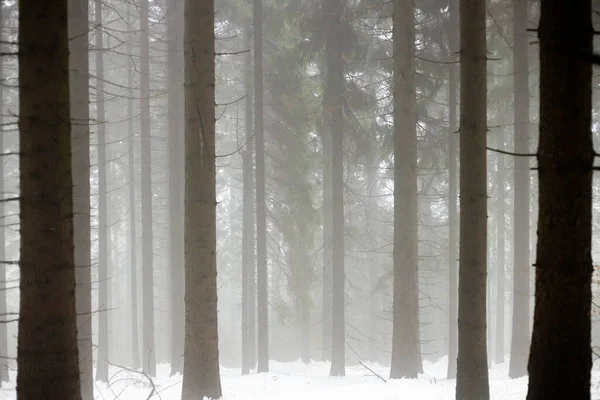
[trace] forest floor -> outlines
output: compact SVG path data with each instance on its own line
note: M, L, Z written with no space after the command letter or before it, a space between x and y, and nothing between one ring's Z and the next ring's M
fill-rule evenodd
M256 400L260 399L273 400L329 400L338 398L346 400L375 398L381 400L455 400L455 381L445 379L447 361L443 359L436 363L425 363L424 367L425 373L415 380L394 380L385 382L361 365L347 367L347 376L342 378L329 378L329 364L317 362L306 365L302 363L284 363L270 362L271 372L267 374L253 374L241 377L239 369L222 369L223 400ZM151 384L140 374L114 368L112 372L111 384L96 383L96 399L104 400L141 400L150 399L175 400L181 397L181 376L168 377L169 371L168 365L159 365L158 376L154 381L156 391L153 396L149 397L153 389ZM525 399L527 388L527 378L508 380L508 363L493 366L490 372L491 400ZM592 399L600 399L600 372L597 364L593 376ZM13 385L0 390L0 399L16 399ZM377 365L368 366L386 380L390 369Z

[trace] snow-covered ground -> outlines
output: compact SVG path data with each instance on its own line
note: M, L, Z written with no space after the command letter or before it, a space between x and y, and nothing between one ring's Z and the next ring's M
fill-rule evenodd
M445 380L447 361L442 360L434 364L424 363L425 373L416 380L395 380L384 382L362 366L347 367L347 376L342 378L329 378L329 364L316 362L307 365L300 363L284 363L270 362L271 372L267 374L253 374L241 377L239 369L222 369L223 400L253 400L258 399L281 400L326 400L337 399L354 400L364 399L393 400L454 400L455 380ZM153 389L150 383L140 374L113 368L110 385L98 383L96 387L96 398L104 400L146 400ZM525 399L528 379L511 380L507 379L508 363L493 367L490 373L491 398L495 400L511 399ZM158 376L154 381L157 393L151 399L178 400L181 394L181 376L168 377L169 365L159 365ZM14 387L6 387L0 393L0 399L15 399ZM389 369L376 365L368 366L387 380ZM593 384L593 399L600 399L600 386ZM600 382L600 372L594 372L593 382Z

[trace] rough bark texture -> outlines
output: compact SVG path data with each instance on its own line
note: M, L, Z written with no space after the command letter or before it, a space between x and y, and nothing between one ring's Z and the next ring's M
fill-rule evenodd
M102 16L102 4L100 0L95 0L95 44L96 48L95 57L96 92L97 128L98 183L98 306L99 310L98 319L98 350L96 364L96 374L95 378L97 381L108 382L109 335L108 319L109 309L108 278L108 262L109 258L108 241L107 205L106 140L104 78Z
M217 296L216 230L215 120L214 5L212 1L201 2L194 0L185 0L184 66L185 94L185 242L185 331L183 393L182 400L195 400L205 397L217 399L221 397L218 351Z
M131 342L132 352L131 367L138 370L141 366L139 350L138 306L137 236L136 200L135 191L135 141L133 120L134 120L133 110L134 90L133 68L132 63L128 63L128 76L127 80L128 84L128 147L129 201L129 234L128 239L130 262L130 287L131 309ZM132 54L132 47L133 27L131 23L132 5L128 2L127 7L128 44L128 54L131 60Z
M516 157L514 161L514 185L515 189L514 202L514 248L513 301L511 347L511 352L509 370L509 377L514 378L522 377L527 375L527 360L529 351L530 331L530 221L529 213L530 183L529 158L521 157ZM529 120L529 81L527 29L527 0L514 0L514 111L515 133L515 151L521 153L529 153L530 149Z
M505 214L505 155L497 153L497 167L496 182L497 194L496 198L497 206L497 255L496 266L497 270L496 303L496 324L495 329L496 333L495 342L495 363L498 364L504 363L504 325L505 315L504 311L505 307L505 228L506 221ZM504 132L500 131L498 140L497 149L504 149Z
M74 250L76 285L76 302L79 363L81 376L81 392L83 400L93 400L93 357L91 305L91 295L90 200L89 91L88 5L87 0L69 0L68 5L68 23L70 55L69 59L72 156L73 206Z
M416 378L420 370L420 357L418 270L418 257L417 154L415 66L414 59L415 35L414 0L395 0L393 4L394 84L394 212L393 327L392 352L390 378Z
M17 400L55 399L81 400L75 297L75 271L73 227L73 193L72 188L68 29L68 1L22 0L19 4L18 52L20 89L19 103L20 179L20 307L17 361L19 366L17 381Z
M541 16L539 28L540 58L540 132L538 153L539 207L534 323L528 369L529 375L528 400L549 399L590 399L591 355L591 283L593 271L591 253L592 223L592 184L594 153L591 128L592 66L585 58L591 57L593 38L591 1L567 2L557 0L542 0L541 5Z
M262 4L262 0L254 0L254 80L255 110L256 167L256 206L257 220L256 224L257 234L257 289L258 325L258 372L269 372L269 366L268 282L266 234L265 152L264 129L263 76Z
M184 165L183 160L183 104L183 67L182 59L183 31L181 22L183 17L183 2L179 0L169 0L167 14L168 60L169 98L168 96L169 163L169 237L171 292L171 375L183 372L184 307L184 253L183 216L181 211L184 207L183 194Z
M154 310L153 243L152 181L151 152L150 87L149 34L149 11L148 0L140 0L139 10L140 14L140 29L141 33L140 52L141 59L140 63L141 125L141 158L142 226L142 278L143 318L142 367L144 371L152 376L156 375L155 345L154 334Z
M4 262L6 259L6 247L5 232L6 226L0 227L0 315L7 315L7 304L6 265ZM8 360L8 339L7 324L3 323L0 327L0 356ZM2 42L7 40L4 38L5 14L0 3L0 52L6 51ZM0 194L5 198L5 180L4 157L0 161ZM4 92L3 87L0 87L0 126L4 126ZM9 374L7 366L2 363L0 365L0 383L9 381ZM0 75L4 76L4 58L0 56ZM0 133L0 153L4 153L4 137ZM0 205L0 216L5 217L5 205L3 201Z
M326 11L325 21L326 39L326 77L324 98L325 122L331 139L332 203L332 324L332 360L330 376L345 376L345 303L344 293L345 283L344 260L344 215L343 192L344 187L343 166L343 139L344 135L343 122L343 98L345 89L343 59L343 31L341 21L343 10L342 0L327 0L325 7Z
M448 216L449 220L448 259L449 278L448 313L448 362L447 379L456 379L457 343L457 328L458 312L457 261L458 257L457 246L458 223L457 206L457 186L458 182L457 163L459 136L457 132L457 93L459 76L457 64L451 63L449 67L449 144L448 152L449 192L448 202L449 206ZM452 59L456 59L456 53L459 49L458 44L458 0L450 0L449 45Z
M486 339L487 209L487 175L486 152L487 117L486 24L486 3L479 0L460 0L460 42L461 46L460 61L461 88L460 95L460 224L459 269L458 334L458 348L456 400L484 400L489 398L489 390Z

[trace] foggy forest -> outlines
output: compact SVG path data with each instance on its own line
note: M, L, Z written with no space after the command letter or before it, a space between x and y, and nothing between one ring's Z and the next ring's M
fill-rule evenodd
M600 179L600 91L598 85L600 0L0 0L0 398L23 400L217 400L359 400L600 399Z

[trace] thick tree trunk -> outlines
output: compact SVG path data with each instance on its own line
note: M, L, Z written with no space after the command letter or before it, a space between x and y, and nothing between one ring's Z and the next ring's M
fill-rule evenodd
M93 357L91 305L91 257L90 194L90 146L89 123L89 85L88 0L69 0L68 5L68 13L69 49L70 53L69 60L71 125L73 200L74 256L76 268L76 306L79 362L82 400L93 400Z
M448 267L449 273L448 318L448 362L447 379L456 379L457 345L457 334L458 306L457 296L458 292L457 272L457 261L458 257L457 246L458 221L457 210L457 177L457 153L459 137L457 133L457 93L459 76L457 65L453 63L449 65L449 125L448 150L449 196L448 203L449 207L448 216L449 220L448 233ZM449 47L453 60L459 48L458 41L458 0L450 0Z
M102 4L100 0L95 0L95 40L96 52L95 56L97 128L98 179L98 282L99 286L98 295L98 352L96 370L96 381L108 382L109 335L108 318L109 311L108 280L108 234L107 211L106 140L104 81L103 51L102 14Z
M130 61L127 68L128 74L127 82L128 92L128 154L129 196L129 228L128 245L130 260L130 287L131 309L131 334L132 362L131 367L138 370L141 366L139 350L138 305L137 235L136 201L135 190L135 138L133 121L134 121L133 105L134 93L133 65ZM127 4L128 48L128 54L130 59L132 59L132 51L133 25L130 20L132 13L132 9L131 2Z
M515 157L514 180L515 193L514 204L514 228L513 301L511 351L509 371L509 377L518 378L527 375L527 362L529 350L530 330L530 222L529 214L530 186L529 158L521 157ZM515 133L515 152L527 153L530 151L529 118L529 79L527 30L527 0L514 0L514 111Z
M591 127L592 101L592 66L586 58L591 57L593 46L592 10L590 1L566 2L555 0L542 0L539 30L540 58L540 132L538 153L539 207L534 323L528 369L529 375L528 400L549 399L590 399L590 383L592 362L591 349L591 286L593 269L591 254L592 226L592 187L594 152Z
M496 313L496 324L495 329L496 333L495 342L495 363L498 364L504 363L504 325L505 315L504 311L505 305L505 228L506 221L505 214L505 162L503 154L497 154L497 172L496 176L497 198L497 258L496 266L497 270ZM500 130L497 148L504 149L504 132Z
M258 334L258 372L269 372L269 366L268 282L266 232L265 159L264 122L263 85L263 56L262 23L262 0L254 0L254 70L255 120L256 160L256 206L257 220L256 224L257 230L257 278Z
M414 0L394 0L393 7L394 79L394 212L393 329L391 369L390 378L416 378L421 368L419 355L420 350L418 273L418 247L417 154L415 66L414 58L415 36Z
M149 11L148 0L140 0L140 29L141 33L140 52L141 59L140 64L141 120L141 159L142 213L142 270L143 316L142 367L144 371L152 376L156 375L155 345L154 332L154 306L153 249L153 233L151 143L150 98L149 25Z
M68 11L67 1L53 2L38 0L23 0L18 3L19 20L18 39L19 83L20 201L20 305L17 361L19 366L17 381L17 400L55 399L74 400L81 399L77 333L73 223L73 206L69 80Z
M487 176L486 153L487 120L486 21L486 3L479 0L460 0L460 40L461 44L460 63L461 80L460 113L460 211L459 286L458 321L458 347L456 400L485 400L489 398L489 390L486 339L487 209Z
M179 0L169 0L167 14L168 60L168 76L169 82L168 115L169 177L169 239L171 291L171 375L183 372L184 309L184 277L183 220L181 211L184 206L182 188L182 183L184 176L183 151L182 97L183 83L182 46L183 42L181 24L183 16L183 3Z
M194 400L205 397L216 399L221 397L218 351L216 240L216 182L215 159L215 94L214 3L210 1L185 0L184 66L185 94L185 195L184 221L185 227L185 330L183 391L182 400Z
M345 303L344 294L345 283L344 260L344 214L343 191L344 187L343 166L343 148L344 128L343 119L344 73L342 49L344 40L341 22L343 10L342 0L328 0L325 7L326 11L326 76L324 100L325 118L331 140L332 202L332 328L332 360L330 376L345 376Z

